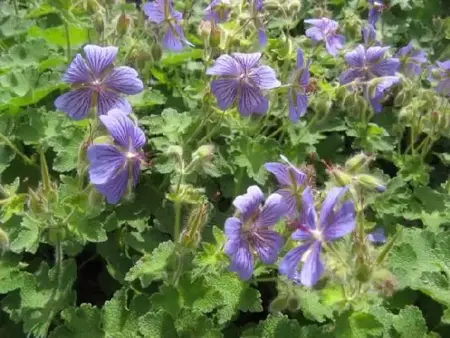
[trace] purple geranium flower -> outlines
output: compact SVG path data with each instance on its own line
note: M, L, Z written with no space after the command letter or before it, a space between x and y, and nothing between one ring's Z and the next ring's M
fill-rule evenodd
M415 50L411 42L408 45L400 49L395 55L400 61L400 71L407 76L412 77L417 76L421 74L422 70L421 64L426 62L427 60L425 52L421 50Z
M231 10L230 5L230 0L212 0L210 4L207 7L204 12L204 20L207 20L212 21L215 23L222 23L228 21Z
M386 242L386 238L384 232L385 231L381 228L377 228L372 232L368 234L367 235L366 237L369 242L377 244L379 243L381 244Z
M252 186L247 189L247 193L236 197L233 203L239 213L237 217L231 217L226 220L225 225L225 233L227 237L227 241L225 245L225 253L231 258L230 270L238 273L241 279L247 280L252 276L255 256L257 256L266 264L273 264L277 260L278 254L283 244L283 239L274 231L269 229L285 214L285 209L280 195L276 194L271 194L267 199L263 207L261 207L264 197L262 192L258 186Z
M164 25L165 32L162 41L163 48L177 52L183 50L185 45L193 46L185 37L179 22L182 20L182 13L174 10L171 0L153 0L155 1L144 4L143 9L144 13L148 16L149 20L159 25Z
M364 45L367 48L374 46L379 46L381 45L380 41L376 40L376 32L375 28L372 25L368 24L370 25L365 26L361 29L362 37L363 37Z
M278 87L282 84L277 80L276 75L274 70L268 66L258 64L261 57L261 53L252 53L248 54L240 53L234 53L230 55L222 55L215 61L214 65L207 70L207 74L220 76L220 78L211 82L211 89L217 100L219 107L223 110L227 109L237 100L239 113L244 116L248 116L253 113L264 114L268 111L268 101L262 91Z
M254 21L254 23L258 33L258 40L261 47L264 47L267 43L268 38L267 37L265 25L264 25L262 17L264 9L264 0L249 0L249 6L251 11L251 15Z
M289 116L291 121L295 123L306 113L308 102L308 96L307 89L309 82L310 77L309 68L312 60L308 59L305 64L304 58L304 54L300 47L297 51L297 57L296 70L294 73L294 77L292 85L288 93L289 109Z
M309 19L304 22L313 26L306 30L306 35L310 38L315 42L325 41L326 48L329 53L333 56L337 55L339 49L343 48L345 41L345 36L337 34L339 27L338 23L336 21L325 18L319 19Z
M385 54L389 47L370 47L366 49L363 45L358 45L356 49L346 54L345 59L350 68L342 73L339 79L341 84L344 85L356 80L367 81L371 79L379 77L395 75L400 63L397 58L385 58Z
M400 78L397 76L387 76L379 78L374 80L370 81L369 85L363 87L363 93L365 98L372 106L375 112L377 113L381 112L382 108L381 104L384 99L386 93L391 87L400 82ZM377 189L382 192L386 189L382 186Z
M63 77L63 81L72 85L73 90L58 97L55 101L55 107L64 112L72 118L78 120L85 118L88 114L91 107L96 104L97 112L100 115L106 114L111 108L118 108L127 114L131 112L131 107L126 99L119 94L135 95L143 90L143 82L138 78L138 74L134 69L125 66L119 67L112 67L118 52L118 47L103 47L92 45L86 45L84 48L85 59L79 54L76 55Z
M450 96L450 60L446 61L442 62L436 61L437 67L433 67L430 71L430 75L428 77L429 81L433 83L437 83L435 88L436 92L445 96Z
M369 0L369 16L368 20L371 25L375 26L383 11L385 11L388 7L388 1L386 0Z
M133 187L137 184L138 178L140 171L140 164L143 156L139 149L145 144L146 139L143 131L137 126L123 112L118 109L113 109L106 115L100 116L100 119L114 140L114 144L94 144L90 146L87 151L87 156L90 163L89 170L89 177L90 181L107 200L111 204L117 203L126 191L130 182Z
M334 211L335 207L341 198L346 193L347 188L334 187L330 190L323 203L320 214L320 218L317 222L317 216L314 207L311 190L307 189L308 193L303 195L302 215L298 218L297 229L291 236L292 239L305 242L303 244L288 252L285 257L281 260L279 268L280 273L291 279L299 279L300 283L307 286L313 286L319 279L323 273L324 267L321 258L321 250L324 243L338 239L352 232L355 226L354 211L354 204L350 201L344 201L338 210ZM300 273L298 273L298 266L300 262L304 262Z
M297 210L299 210L301 205L302 196L305 192L307 175L293 165L286 160L287 163L269 162L264 165L265 169L274 175L280 185L280 189L275 192L283 197L283 202L286 207L286 214L292 219L296 218L297 214Z

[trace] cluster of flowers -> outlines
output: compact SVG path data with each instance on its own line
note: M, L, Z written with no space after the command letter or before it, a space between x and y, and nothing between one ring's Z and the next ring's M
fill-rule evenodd
M89 170L89 179L99 192L106 197L108 203L116 204L129 188L137 184L141 166L144 157L141 149L146 142L145 134L127 115L131 113L131 106L121 94L137 94L143 90L143 84L135 70L127 66L117 67L112 66L118 53L118 47L103 47L92 45L85 45L84 50L85 58L77 54L64 75L63 80L71 85L73 90L58 97L55 102L56 108L64 112L73 119L78 120L86 118L92 107L96 107L99 118L111 137L106 143L92 144L87 148L87 157L90 163Z
M228 239L224 250L231 260L230 270L237 272L240 277L245 280L251 278L256 257L266 264L273 264L277 261L279 253L283 246L283 238L271 228L282 218L287 218L291 228L295 229L291 236L292 240L304 242L290 251L281 260L279 266L280 273L295 281L307 286L312 286L317 283L324 271L324 266L321 256L321 249L327 246L327 242L333 241L352 232L355 226L355 215L353 202L344 199L349 187L334 187L330 189L322 205L319 218L316 214L312 190L306 183L307 179L306 175L290 163L279 163L275 162L265 164L265 169L274 174L281 188L268 197L262 207L264 195L258 186L249 187L246 194L236 197L233 204L237 210L237 215L226 220L225 231ZM298 266L303 263L300 272Z

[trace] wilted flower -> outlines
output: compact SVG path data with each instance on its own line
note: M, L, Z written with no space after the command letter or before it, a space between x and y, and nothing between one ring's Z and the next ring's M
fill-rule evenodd
M306 242L290 251L286 255L281 261L279 268L280 273L291 279L298 279L302 285L313 286L320 278L323 273L324 269L323 263L321 257L321 250L324 243L336 240L352 232L355 226L354 211L354 204L350 201L343 202L337 211L334 210L339 201L347 191L347 188L343 188L333 187L328 193L322 206L318 222L313 202L313 198L310 188L303 196L303 200L302 213L296 224L297 230L292 234L291 239ZM304 263L299 274L298 270L298 266L300 262Z
M294 218L297 214L297 210L300 210L302 195L304 193L306 186L306 180L307 178L305 174L290 163L269 162L264 165L265 169L274 175L280 185L280 189L275 192L283 197L283 202L286 207L286 213L290 218Z
M225 233L227 237L227 241L225 245L225 253L231 258L230 270L236 272L243 280L247 280L252 276L255 258L259 257L264 264L273 264L277 259L278 254L283 244L283 239L274 231L269 229L285 214L285 209L280 195L276 194L271 194L265 202L263 207L261 207L264 197L262 192L258 186L252 186L247 189L247 193L236 197L233 203L239 213L238 217L231 217L226 220L225 225Z
M425 52L421 50L415 50L411 42L408 45L400 49L394 56L399 59L400 63L400 71L407 76L413 77L419 75L422 71L421 64L427 61Z
M249 0L249 5L252 17L254 21L254 23L258 33L258 40L261 47L264 47L267 43L267 39L266 29L262 19L262 17L264 9L264 0Z
M182 13L174 10L171 0L153 0L155 1L144 4L143 9L144 13L149 17L149 20L164 27L165 31L162 41L163 48L177 52L183 50L185 45L193 46L188 40L187 42L179 22L182 20Z
M212 0L205 10L203 19L205 20L212 21L215 23L222 23L228 21L229 17L231 11L230 0Z
M369 23L369 25L362 27L361 32L363 38L364 44L365 47L368 48L374 46L379 46L381 45L380 41L376 40L376 32L375 28L371 25Z
M368 20L371 25L375 26L383 11L385 11L388 7L388 0L368 0L369 2L369 16Z
M339 28L338 22L325 18L319 19L309 19L304 22L313 26L306 30L306 35L310 38L315 42L325 41L326 49L331 55L336 56L339 49L343 48L345 41L345 37L337 33Z
M106 197L108 203L113 204L117 203L126 191L127 187L136 185L140 171L140 165L142 158L142 154L140 150L146 141L144 132L129 119L123 112L118 109L113 109L106 115L100 116L100 120L104 125L113 139L113 144L94 144L90 146L87 151L87 156L90 163L89 170L89 177L90 181L102 195Z
M138 78L138 74L134 69L124 66L114 68L113 64L116 58L118 51L118 47L103 47L92 45L86 45L84 48L85 59L79 54L76 55L63 77L63 81L72 85L73 90L58 97L55 101L55 107L64 112L72 118L78 120L85 118L88 114L91 107L96 106L98 115L106 114L111 108L118 108L127 114L131 112L131 107L126 99L119 94L135 95L143 90L143 82Z
M386 238L384 232L385 231L381 228L377 228L372 232L368 234L367 235L366 237L368 241L369 241L376 244L381 243L381 244L386 242Z
M221 55L216 61L213 66L207 70L207 74L220 76L222 78L212 81L211 85L211 89L217 100L219 107L223 110L229 108L237 99L238 111L244 116L248 116L253 113L262 114L266 113L268 109L268 99L263 95L263 90L279 87L281 83L277 79L274 70L268 66L258 64L261 57L261 53L252 53L248 54L240 53L234 53L230 55Z
M301 48L297 49L297 54L296 69L294 73L294 77L292 85L288 93L289 109L289 117L292 122L296 122L306 113L308 102L308 86L310 77L309 70L311 61L312 60L308 59L305 64L303 52Z
M428 79L433 83L437 83L437 86L435 88L436 92L445 96L450 96L450 60L442 62L436 61L437 67L433 67L430 72Z

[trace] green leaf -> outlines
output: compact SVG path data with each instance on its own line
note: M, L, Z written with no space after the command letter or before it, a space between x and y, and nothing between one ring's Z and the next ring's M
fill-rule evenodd
M7 254L0 256L0 294L5 294L22 287L24 282L24 274L21 269L25 267L25 264L21 263L19 257L8 252Z
M170 337L177 338L178 335L174 326L173 318L167 313L163 311L159 311L157 312L149 312L139 319L139 330L145 338L163 338Z
M35 253L38 247L40 239L41 231L40 225L37 221L26 215L21 219L20 226L18 222L19 218L12 218L6 225L5 223L6 228L5 229L8 233L10 240L10 249L12 252L19 253L25 251L32 253Z
M381 336L384 330L384 326L374 315L370 313L360 312L347 312L339 317L336 322L335 334L337 338L363 338L368 337Z
M160 62L163 66L172 66L185 63L189 60L196 59L202 59L203 57L203 53L204 53L202 49L188 49L184 51L179 53L164 53L164 54Z
M260 322L256 329L250 329L245 331L241 337L244 338L272 338L295 337L302 337L301 332L301 328L298 321L290 319L285 315L277 314L279 315L275 315L270 314L266 320Z
M401 338L421 338L426 337L427 332L427 328L426 323L421 311L417 307L413 306L407 306L406 308L401 310L398 315L394 318L393 323L394 328L399 334Z
M28 35L31 37L42 38L47 41L50 45L53 45L66 48L67 43L66 32L64 26L53 27L45 29L43 29L38 26L32 26L28 31ZM81 45L87 41L89 41L88 30L85 28L76 27L68 24L68 31L70 42L72 47Z
M101 319L101 312L98 308L88 304L82 304L77 308L68 308L61 312L61 317L64 321L64 325L59 326L50 334L49 338L104 338L105 336L103 332L100 328Z
M128 99L131 105L135 108L151 107L157 105L162 105L166 103L166 98L159 90L148 88L136 95L129 96Z
M170 263L173 258L175 245L172 241L162 242L151 254L146 254L139 259L127 274L125 280L131 282L137 279L140 280L143 287L147 287L153 281L163 279L166 266Z

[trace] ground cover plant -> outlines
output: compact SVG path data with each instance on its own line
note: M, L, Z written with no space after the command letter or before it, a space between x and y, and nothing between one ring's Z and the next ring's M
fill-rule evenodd
M304 0L121 1L115 0L13 0L0 3L0 251L0 337L72 338L314 337L450 337L450 6L445 0Z

